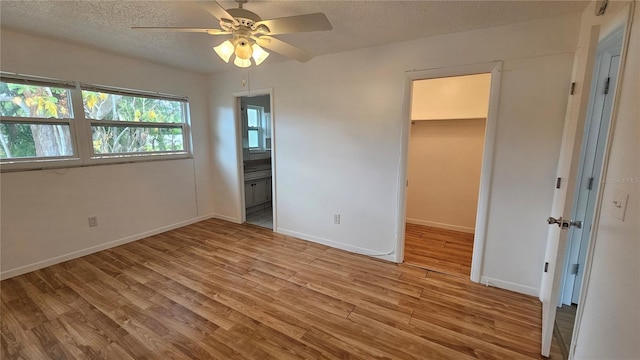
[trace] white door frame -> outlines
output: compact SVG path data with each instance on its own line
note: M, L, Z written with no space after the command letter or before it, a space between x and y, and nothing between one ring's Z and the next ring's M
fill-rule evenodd
M240 108L240 98L245 97L252 97L256 96L269 95L270 99L271 120L271 167L272 187L271 191L272 195L273 227L273 231L277 233L277 206L276 177L277 173L276 168L276 132L274 111L273 88L267 88L248 91L234 92L232 94L234 98L233 102L234 106L233 108L236 125L236 154L238 161L237 165L238 179L237 187L240 195L239 218L242 223L246 222L245 194L244 191L244 176L242 138L242 120Z
M406 196L407 166L410 127L411 121L411 108L412 86L414 80L428 79L486 73L491 73L491 81L488 113L486 121L485 134L476 220L470 279L475 282L480 282L482 272L487 226L489 215L489 204L497 123L502 66L502 60L493 62L443 68L410 71L406 73L404 91L403 115L401 129L401 148L398 178L398 215L396 229L398 236L396 243L396 262L401 263L404 259L404 254L406 211Z

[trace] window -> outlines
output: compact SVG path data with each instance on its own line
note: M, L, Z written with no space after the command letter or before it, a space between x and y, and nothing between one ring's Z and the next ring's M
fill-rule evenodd
M90 90L82 89L82 95L85 118L90 121L92 145L92 156L97 157L102 156L128 154L173 153L184 153L186 141L186 124L185 119L186 101L163 98L155 98L124 93Z
M52 167L76 166L157 159L183 158L189 156L188 102L185 98L153 93L96 86L2 73L0 79L0 162L3 171ZM74 103L82 104L74 108Z
M247 108L247 113L248 145L250 150L263 150L262 137L263 107L258 106L248 105Z
M27 81L19 79L9 79L1 78L0 83L0 159L4 162L12 162L39 161L70 159L77 155L73 145L73 114L71 103L70 85L60 83L49 83L38 81Z

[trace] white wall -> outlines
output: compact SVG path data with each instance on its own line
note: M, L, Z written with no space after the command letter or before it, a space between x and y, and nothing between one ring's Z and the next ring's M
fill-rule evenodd
M271 112L270 105L270 97L267 95L262 95L264 96L247 97L245 101L246 104L249 105L261 106L264 108L264 112L266 113L270 113Z
M78 46L3 30L2 34L0 67L5 71L97 84L167 93L189 97L193 138L194 158L190 159L51 170L5 173L1 174L1 269L3 277L12 276L172 227L212 215L213 211L209 117L207 110L207 80L203 75L181 71L137 60L105 53ZM99 227L88 228L87 216L98 216Z
M596 228L592 266L585 296L581 299L581 304L584 308L576 342L575 359L640 359L640 263L640 126L639 122L640 108L638 101L640 96L640 9L636 8L625 71L619 83L620 95L617 115L613 120L614 128L606 173L600 218ZM628 204L625 221L621 221L612 215L613 197L616 190L621 190L629 194ZM592 5L585 12L592 10Z
M290 62L262 66L251 70L251 84L254 89L273 88L277 203L278 231L353 251L382 254L391 252L399 238L395 231L398 219L399 155L401 151L401 124L409 119L402 111L405 71L504 60L490 201L490 209L483 279L496 285L531 294L538 294L547 228L546 220L551 204L555 172L580 17L574 15L447 35L318 57L305 64ZM214 175L218 180L214 185L215 212L222 217L239 221L241 204L238 161L232 92L242 91L240 70L234 70L211 77L211 103L213 114L213 133ZM342 213L342 224L333 225L334 213ZM396 260L395 253L383 258Z
M466 232L474 234L476 217L485 132L485 119L466 120L412 121L407 164L409 185L407 189L407 222Z
M491 78L491 73L419 80L413 81L412 88L411 115L412 120L471 119L486 118L488 113Z

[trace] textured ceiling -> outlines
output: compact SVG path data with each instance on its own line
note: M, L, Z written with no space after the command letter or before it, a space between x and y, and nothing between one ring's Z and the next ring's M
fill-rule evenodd
M12 1L0 0L0 27L66 41L175 67L205 73L229 70L235 66L223 62L212 52L212 47L222 42L226 37L195 33L151 33L132 30L130 26L180 26L218 28L218 22L198 2L183 1ZM321 12L326 14L333 26L333 31L282 35L277 37L317 55L327 54L446 33L457 32L579 12L587 6L586 1L475 1L251 1L244 7L266 19ZM266 63L289 60L275 54L267 59ZM237 7L235 1L219 1L224 8Z

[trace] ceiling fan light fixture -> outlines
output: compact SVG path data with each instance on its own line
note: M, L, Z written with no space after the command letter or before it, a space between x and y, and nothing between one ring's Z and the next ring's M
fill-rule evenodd
M261 47L258 45L254 43L252 46L253 51L253 55L252 56L254 60L256 65L260 65L270 54Z
M248 59L243 59L237 56L236 55L234 62L235 65L242 68L246 68L251 66L251 61Z
M169 27L162 27L136 26L131 29L150 31L161 31L185 33L205 33L211 35L231 35L231 37L213 48L220 58L228 64L234 57L234 64L241 67L249 67L254 64L259 66L270 54L264 48L304 63L312 58L313 54L272 36L293 33L323 31L332 30L332 26L325 14L319 12L264 20L258 15L242 7L249 0L235 0L238 4L238 8L226 9L215 0L198 0L207 12L219 21L219 28ZM611 0L596 0L605 2Z
M235 49L235 53L236 57L245 60L249 60L253 54L253 50L248 40L242 39L241 39L236 42Z
M228 63L232 54L234 54L234 47L230 40L226 40L221 44L213 48L215 52L219 55L221 59Z

